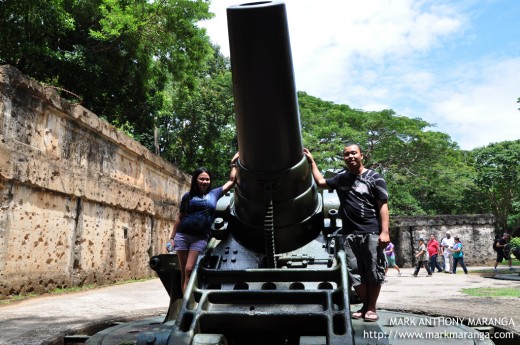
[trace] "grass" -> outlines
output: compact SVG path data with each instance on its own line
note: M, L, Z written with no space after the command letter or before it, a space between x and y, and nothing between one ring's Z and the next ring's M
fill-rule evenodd
M465 294L476 297L513 297L520 298L520 288L509 288L503 287L505 288L465 288L461 290Z
M89 285L80 286L67 288L57 288L48 292L48 294L54 295L58 295L68 293L79 292L88 290L99 287L93 284L89 284Z
M5 299L0 300L0 306L9 304L11 303L23 301L32 298L39 297L47 295L59 295L69 293L79 292L101 287L103 286L89 285L84 286L65 288L57 288L48 292L42 293L36 293L30 292L32 293L14 295Z
M9 298L5 300L0 300L0 305L3 305L8 304L12 302L16 302L24 300L29 298L36 297L39 295L34 293L28 293L30 294L20 295L16 295Z

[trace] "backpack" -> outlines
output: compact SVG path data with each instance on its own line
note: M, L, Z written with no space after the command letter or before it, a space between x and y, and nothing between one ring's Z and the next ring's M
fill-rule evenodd
M494 236L496 237L494 238L492 246L494 251L498 251L499 247L498 249L497 245L499 238L498 236Z

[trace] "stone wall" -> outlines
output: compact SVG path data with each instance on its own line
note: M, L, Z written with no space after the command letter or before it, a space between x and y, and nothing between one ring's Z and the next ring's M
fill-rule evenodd
M169 236L182 194L189 189L190 177L148 150L82 106L72 105L63 99L52 89L35 82L9 66L0 66L0 299L12 294L48 291L57 288L71 287L86 284L101 284L153 276L147 264L151 256L164 251L164 244Z
M418 240L421 236L425 241L429 240L431 234L433 233L439 243L445 235L446 231L450 231L452 235L458 237L463 245L464 259L466 265L471 265L475 266L484 265L490 265L496 260L496 254L492 248L492 243L495 236L495 219L493 215L441 215L437 216L395 217L391 217L391 226L390 231L391 239L396 247L396 261L399 267L409 267L417 265L414 257L414 253L418 248ZM439 258L439 262L443 261Z

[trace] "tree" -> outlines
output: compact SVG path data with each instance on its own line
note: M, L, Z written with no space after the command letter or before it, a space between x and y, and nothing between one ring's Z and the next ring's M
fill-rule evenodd
M116 125L126 125L133 136L147 146L152 149L155 123L167 104L172 93L164 93L165 88L175 89L179 93L195 88L196 77L205 67L212 54L211 45L204 29L196 24L211 17L207 0L159 0L155 1L97 0L14 0L0 2L0 26L2 30L0 37L0 63L13 65L24 73L46 83L64 88L80 96L83 105Z
M399 116L392 110L373 112L352 109L345 105L338 105L320 100L304 93L299 93L300 112L302 119L302 128L305 145L312 151L320 167L327 169L339 169L344 167L341 151L344 145L349 142L359 143L363 147L366 166L379 172L385 176L391 196L389 203L393 215L409 215L446 213L451 214L467 209L464 200L465 192L471 185L472 170L468 166L465 155L447 134L428 130L432 125L420 119Z
M219 47L214 47L214 54L205 73L199 75L197 82L198 88L182 94L175 98L176 102L172 104L169 113L174 116L164 115L159 122L161 137L161 155L178 166L183 170L190 173L198 167L203 166L207 167L212 174L212 179L215 185L224 183L229 178L229 163L231 158L237 150L232 84L229 59L224 57L220 52Z
M520 200L520 140L513 141L505 141L488 145L484 147L475 149L472 151L474 158L474 166L476 173L474 180L479 189L478 190L479 194L491 205L492 211L496 218L497 231L511 229L515 224L508 224L508 219L512 215L512 221L518 222L518 214L512 214L513 210L517 211L518 203Z
M76 28L76 23L72 14L67 11L64 5L64 0L9 0L0 2L0 26L1 30L0 41L0 64L10 64L18 68L24 73L35 77L41 80L53 80L55 68L51 62L55 61L66 60L70 52L62 49L58 49L57 42L71 34Z

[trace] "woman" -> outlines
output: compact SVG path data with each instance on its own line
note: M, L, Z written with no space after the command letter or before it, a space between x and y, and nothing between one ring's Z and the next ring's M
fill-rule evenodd
M210 230L218 200L235 185L236 163L238 157L238 152L233 158L231 162L231 169L229 180L222 186L211 190L211 176L207 169L203 167L196 169L192 176L190 191L183 195L181 200L180 211L173 227L169 242L178 255L181 273L181 286L184 293L197 260L200 253L204 251L208 243L210 236Z
M453 274L457 274L456 273L457 264L460 263L460 264L463 269L465 274L468 274L468 271L464 263L462 247L462 243L460 241L458 237L454 237L454 241L455 243L451 249L453 253Z
M387 246L384 250L385 256L386 254L386 260L387 264L385 268L385 277L386 277L389 267L394 267L398 272L398 276L401 276L401 271L397 264L396 265L394 246L392 242L389 242Z

